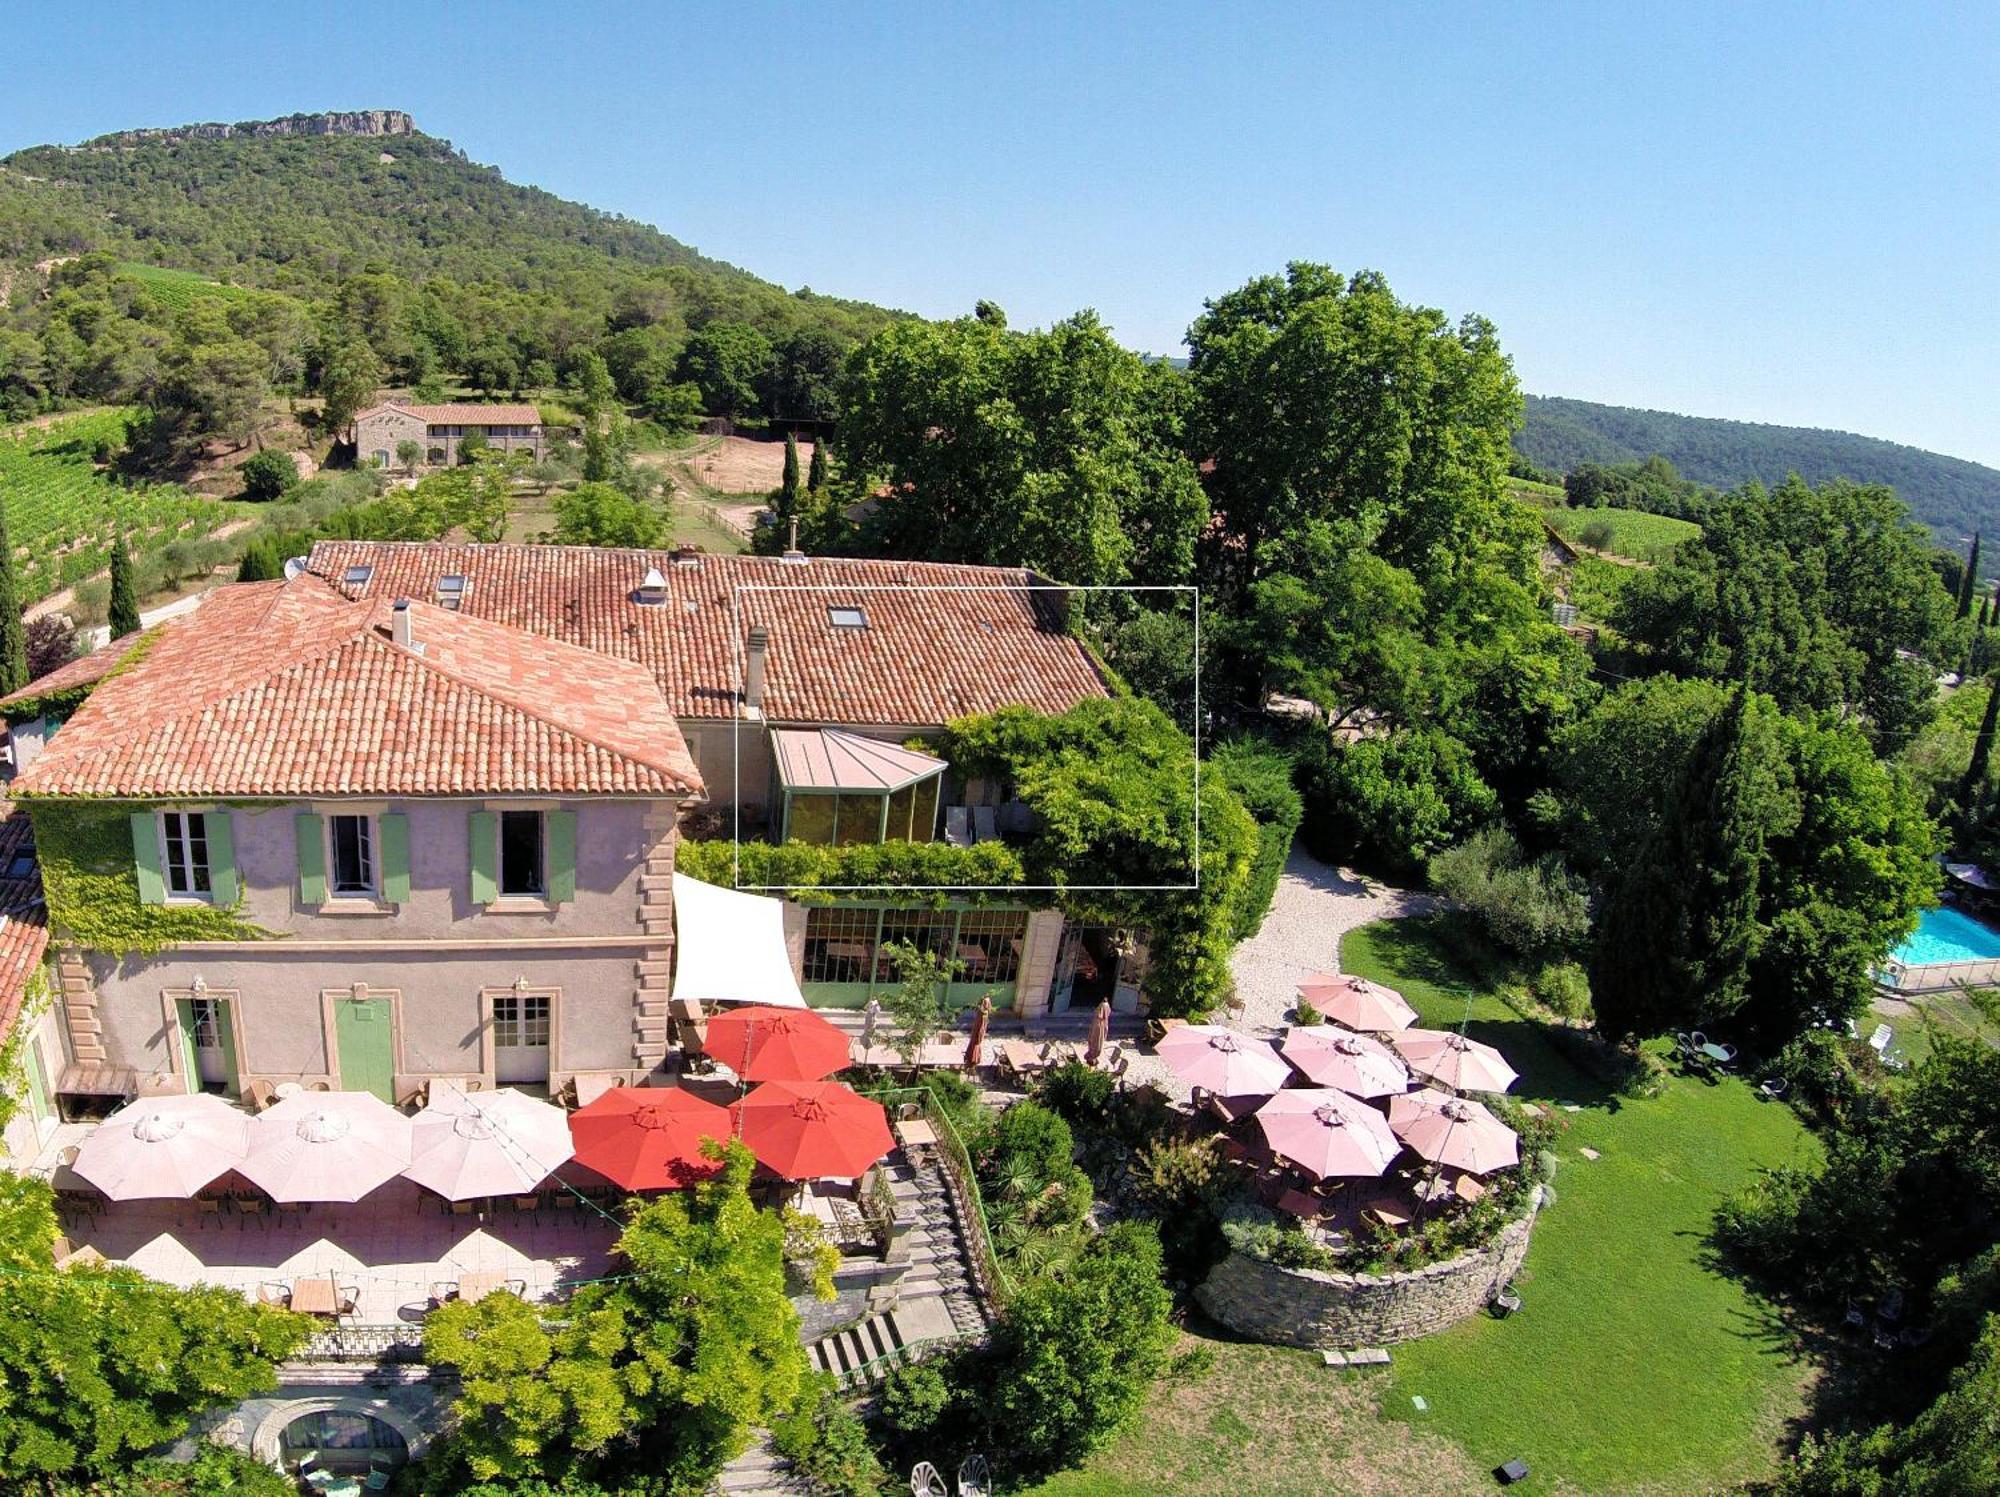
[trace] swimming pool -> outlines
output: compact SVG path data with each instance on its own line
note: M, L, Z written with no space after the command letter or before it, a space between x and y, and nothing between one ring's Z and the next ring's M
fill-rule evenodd
M1906 966L1919 966L2000 959L2000 932L1957 910L1947 907L1940 907L1922 912L1915 932L1891 952L1891 959Z

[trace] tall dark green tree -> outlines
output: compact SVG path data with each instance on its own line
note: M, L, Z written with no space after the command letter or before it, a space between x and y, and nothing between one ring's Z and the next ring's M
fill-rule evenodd
M114 539L110 557L110 585L109 622L110 638L116 639L135 632L141 627L131 556L125 538L121 535Z
M1978 617L1978 627L1982 632L1989 626L1990 618L1990 600L1982 595L1980 601Z
M816 494L825 488L828 478L827 438L823 432L815 437L807 475L807 490Z
M1996 734L1996 726L2000 726L2000 680L1989 678L1989 697L1974 742L1970 763L1959 785L1957 799L1963 815L1969 822L1976 814L1976 806L1980 789L1985 783Z
M1957 602L1957 617L1962 618L1968 616L1977 585L1981 554L1981 536L1979 532L1975 532L1966 566L1962 577Z
M1630 866L1605 907L1591 964L1591 985L1599 1026L1614 1037L1641 1036L1727 1017L1744 1004L1760 940L1757 913L1765 845L1779 810L1779 756L1770 717L1740 687L1700 739L1663 818Z
M12 692L25 685L29 679L26 628L21 612L16 580L14 554L6 524L5 505L0 503L0 694Z
M787 430L778 506L778 512L781 519L788 519L798 512L800 497L800 462L795 432Z

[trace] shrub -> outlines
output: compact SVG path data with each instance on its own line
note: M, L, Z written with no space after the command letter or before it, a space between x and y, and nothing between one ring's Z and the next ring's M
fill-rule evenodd
M1591 923L1586 886L1553 855L1528 862L1506 827L1494 826L1480 830L1460 844L1434 856L1428 865L1431 884L1472 914L1498 946L1530 959L1557 959L1582 950Z
M1073 1140L1069 1125L1053 1111L1031 1100L1011 1105L993 1124L976 1166L982 1188L1008 1214L1018 1213L1018 1220L1029 1230L1051 1230L1081 1221L1092 1200L1088 1179L1072 1161Z
M1577 531L1577 538L1580 544L1593 550L1606 551L1611 549L1616 538L1614 528L1608 520L1596 519L1588 522Z
M1238 941L1256 934L1268 912L1304 813L1303 801L1294 786L1292 758L1269 745L1241 739L1219 745L1210 756L1207 767L1221 778L1257 822L1258 847L1238 905L1235 932Z
M1308 845L1324 862L1356 857L1401 873L1420 869L1428 858L1493 814L1498 798L1479 776L1466 745L1436 729L1406 729L1333 748L1308 774L1304 827Z
M933 1429L945 1414L951 1399L951 1390L943 1373L931 1362L919 1362L900 1367L891 1373L883 1388L881 1406L883 1420L889 1429L903 1435L919 1436Z
M1036 1089L1035 1100L1073 1126L1101 1126L1116 1088L1116 1081L1107 1071L1085 1065L1079 1061L1070 1061L1046 1072Z
M1294 1013L1294 1023L1301 1027L1312 1027L1322 1025L1325 1021L1325 1016L1308 1000L1301 998L1296 1003Z
M253 454L239 469L244 486L242 496L246 500L266 502L283 498L298 482L297 468L288 454L268 449Z
M772 1443L777 1452L791 1461L808 1490L823 1497L874 1497L882 1491L887 1474L870 1444L862 1421L838 1395L830 1378L821 1373L802 1393L795 1410L772 1421Z
M1545 964L1536 971L1530 982L1530 990L1537 1001L1562 1018L1572 1023L1586 1023L1591 1015L1591 997L1587 974L1576 962L1553 962Z

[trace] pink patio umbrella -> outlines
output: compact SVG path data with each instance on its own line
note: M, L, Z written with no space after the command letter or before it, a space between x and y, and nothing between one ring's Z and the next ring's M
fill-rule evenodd
M1374 1037L1341 1029L1316 1026L1290 1029L1280 1043L1285 1059L1318 1087L1335 1087L1355 1097L1373 1098L1405 1092L1412 1082L1407 1066L1389 1047Z
M71 1168L113 1200L189 1198L244 1160L249 1146L250 1118L218 1097L199 1093L143 1099L128 1105L101 1123L81 1144Z
M1279 1090L1255 1115L1272 1151L1319 1177L1380 1177L1403 1148L1382 1114L1346 1093L1329 1087Z
M1413 1071L1459 1091L1505 1092L1518 1077L1497 1049L1453 1032L1409 1029L1388 1037Z
M305 1092L281 1100L249 1122L249 1154L237 1167L239 1173L277 1201L352 1202L408 1169L411 1161L412 1120L368 1092Z
M1396 991L1358 976L1318 973L1299 983L1296 990L1300 998L1329 1018L1351 1029L1366 1031L1398 1030L1415 1023L1418 1014Z
M1223 1097L1266 1095L1279 1091L1291 1073L1289 1067L1268 1042L1239 1034L1221 1025L1186 1025L1170 1031L1156 1046L1157 1056L1185 1081Z
M1425 1160L1481 1175L1519 1162L1517 1135L1480 1103L1427 1088L1390 1099L1388 1124L1397 1135Z
M573 1149L568 1117L561 1109L511 1089L472 1093L441 1085L433 1087L431 1101L412 1121L412 1161L404 1176L449 1200L529 1194L572 1156Z

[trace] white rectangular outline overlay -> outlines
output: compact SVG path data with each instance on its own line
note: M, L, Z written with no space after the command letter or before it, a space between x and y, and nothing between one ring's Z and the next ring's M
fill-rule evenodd
M777 892L812 890L823 892L968 892L972 893L1197 892L1201 888L1200 803L1201 775L1201 599L1198 587L1190 584L1061 585L1052 583L1020 584L738 584L732 589L731 622L735 674L732 743L732 887L738 891ZM1131 885L1118 884L972 885L825 885L743 884L741 880L741 737L747 646L740 613L741 595L747 592L795 593L934 592L1015 593L1184 593L1192 596L1194 665L1193 719L1194 799L1194 881L1189 884Z

